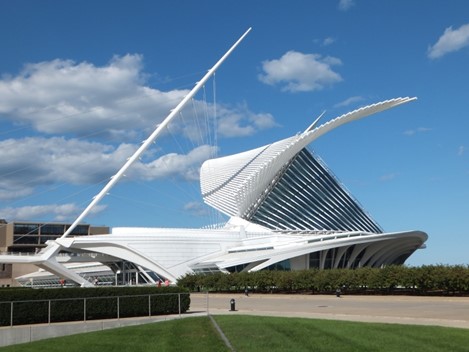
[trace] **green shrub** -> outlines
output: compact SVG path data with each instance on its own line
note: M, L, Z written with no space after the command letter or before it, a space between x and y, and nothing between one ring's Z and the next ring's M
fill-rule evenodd
M355 269L340 269L320 270L316 269L297 271L269 271L245 272L229 274L221 273L204 275L189 274L179 279L177 284L188 289L219 292L242 291L246 287L256 292L262 293L273 292L283 292L287 293L296 292L333 293L338 287L349 293L364 294L410 294L431 295L440 294L465 295L469 294L469 266L460 266L431 265L418 267L394 266L388 266L381 268L364 267Z
M0 326L11 325L11 315L13 315L13 325L85 320L155 315L184 313L189 309L190 299L188 291L177 287L156 287L143 286L139 287L72 288L44 289L16 289L0 290ZM179 299L181 304L179 309ZM11 310L13 306L13 314Z

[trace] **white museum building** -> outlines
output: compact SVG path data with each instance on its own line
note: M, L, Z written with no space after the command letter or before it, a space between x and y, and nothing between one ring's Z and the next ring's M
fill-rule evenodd
M319 137L342 125L411 101L416 98L396 98L360 108L319 125L319 118L302 132L285 139L241 153L205 161L200 168L200 185L203 201L217 211L229 217L226 223L198 229L176 228L112 228L109 234L75 236L73 230L82 224L82 220L166 128L170 122L205 83L247 34L250 28L207 73L158 126L106 185L61 237L50 239L39 253L28 255L0 254L0 263L19 264L34 264L43 270L16 279L24 285L49 285L63 279L69 284L92 286L98 281L107 284L154 284L161 280L174 283L182 276L189 273L240 272L267 270L289 270L373 267L401 264L419 248L423 248L428 236L423 231L385 232L342 185L320 158L307 148Z
M56 276L84 286L92 285L93 278L99 277L101 282L111 282L114 277L121 283L155 283L162 279L177 282L178 278L188 273L233 272L267 270L288 270L371 267L401 264L418 249L423 248L428 235L421 231L385 232L371 217L336 178L322 160L307 148L315 139L341 125L413 100L415 98L397 98L361 108L317 126L317 120L302 133L252 150L229 156L208 160L201 166L200 182L203 199L210 206L230 217L226 223L217 227L198 229L176 228L114 228L106 235L72 236L57 238L39 254L23 257L0 255L0 262L36 264ZM46 272L41 271L19 279L25 286L34 281L38 286L42 280L50 280Z

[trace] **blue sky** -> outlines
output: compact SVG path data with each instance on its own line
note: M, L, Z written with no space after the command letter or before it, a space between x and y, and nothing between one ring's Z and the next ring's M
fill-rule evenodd
M302 131L324 110L323 122L360 107L399 96L416 96L419 100L341 127L315 141L311 147L386 231L421 230L430 234L426 249L413 254L407 264L469 264L469 162L469 89L469 3L465 1L403 1L327 0L319 1L27 1L0 1L0 217L8 220L72 221L152 130L249 26L254 28L183 115L188 120L216 107L217 154L226 155L257 147ZM195 124L178 122L141 160L85 220L90 223L110 226L199 227L211 220L200 203L196 169L215 149L198 139Z

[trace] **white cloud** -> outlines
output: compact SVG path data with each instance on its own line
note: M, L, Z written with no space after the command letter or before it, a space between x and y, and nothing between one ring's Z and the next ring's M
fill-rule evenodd
M268 113L252 113L247 106L248 105L244 103L235 108L223 109L219 110L218 131L219 135L227 138L238 137L251 136L259 130L263 130L279 126L277 125L273 116Z
M339 59L332 57L323 57L318 54L306 54L294 51L289 51L283 55L280 59L265 61L261 64L265 74L259 75L259 79L263 82L270 85L283 84L282 91L301 92L319 90L329 85L342 81L341 76L332 70L332 66L342 64Z
M206 205L202 203L198 202L189 202L184 205L184 210L187 211L193 215L203 217L210 215L210 211Z
M17 207L18 208L10 207L0 209L0 214L2 214L2 218L6 219L9 221L18 221L25 220L30 221L39 220L50 217L52 215L51 221L71 221L83 210L76 205L77 204L70 203L66 204L57 204L41 205ZM104 205L98 205L91 210L91 214L96 214L103 211L107 207Z
M41 137L29 137L17 140L11 139L0 142L0 172L3 176L0 182L0 189L4 188L9 189L13 186L25 185L31 187L39 185L65 182L75 184L95 183L113 174L133 151L135 147L124 144L117 148L102 144L74 139L68 140L62 137L45 138Z
M279 126L272 115L269 113L264 113L252 114L253 113L249 114L249 119L253 124L253 125L257 127L261 130Z
M10 182L8 179L0 181L0 200L5 200L7 201L21 198L26 197L30 195L34 192L34 187L27 185L21 184L14 182Z
M384 181L384 182L393 180L399 176L399 174L397 173L391 173L383 175L380 177L380 181Z
M1 136L15 136L0 141L0 199L4 212L0 214L11 214L12 218L33 219L49 213L56 221L66 217L68 207L59 205L48 206L11 207L12 201L22 200L22 204L28 203L24 198L37 194L38 190L60 187L62 197L69 185L94 185L107 179L116 172L137 148L136 142L146 137L179 102L188 91L184 90L161 91L144 85L146 76L143 70L143 58L139 55L126 55L121 57L116 56L107 65L99 66L85 62L78 63L68 60L55 60L26 65L18 75L11 75L0 78L0 121L8 121L7 125L13 125L10 131L4 129ZM175 177L190 181L198 180L200 164L216 153L217 147L207 145L206 134L213 133L207 126L218 127L220 137L240 137L253 134L260 130L274 127L276 124L272 114L251 112L246 105L233 109L218 102L217 108L219 123L215 125L207 112L215 110L209 101L194 99L166 132L166 136L182 139L186 143L178 146L178 152L169 153L159 144L147 151L143 157L132 166L126 175L139 180L151 180L167 177ZM161 143L166 143L170 138L162 138Z
M433 59L439 58L447 54L452 52L457 51L469 45L469 24L465 24L455 30L451 27L446 28L442 36L438 40L435 44L428 49L428 58Z
M403 134L408 136L412 136L418 133L424 133L428 132L432 130L431 128L424 127L420 127L416 129L412 129L404 131Z
M0 117L13 121L16 125L29 126L42 133L51 134L72 134L80 136L89 136L93 134L100 137L116 138L120 141L127 140L153 129L155 125L163 120L188 92L187 90L174 90L165 92L145 86L145 75L142 71L143 67L143 58L139 55L127 55L120 57L116 56L107 65L99 67L87 62L77 63L70 60L56 60L26 65L21 73L13 77L4 77L0 81ZM189 125L184 131L192 131L191 124L196 117L193 106L199 109L212 109L211 104L195 100L194 105L188 108L185 122ZM257 131L255 124L252 128Z
M213 146L205 145L194 148L187 154L170 153L162 156L155 160L145 164L141 163L136 164L128 173L130 177L134 177L146 180L151 180L173 176L177 176L190 181L198 180L200 167L203 162L216 154L218 148Z
M339 10L342 11L347 11L356 4L354 2L353 0L340 0L338 6Z
M336 42L336 38L332 37L325 37L327 38L319 39L317 38L312 40L314 43L322 46L327 46L331 45Z
M420 127L416 130L419 132L424 133L428 132L432 130L431 128L424 127Z
M278 126L273 116L268 113L255 113L250 110L245 102L235 107L230 107L222 105L217 105L217 112L216 121L212 118L205 120L203 115L196 118L186 119L182 119L171 124L170 131L171 135L183 135L195 143L201 144L208 139L214 138L214 130L216 127L218 137L227 137L229 138L250 136L261 130L269 129ZM208 106L208 110L214 109L212 106Z
M342 107L346 107L356 103L360 102L364 100L364 98L360 96L354 96L346 99L345 100L334 105L335 108Z
M465 152L465 148L466 150L465 146L461 146L463 145L459 146L458 151L458 156L463 156Z
M90 130L99 131L111 128L124 130L147 127L149 119L161 119L167 111L177 103L187 92L183 91L161 92L143 86L142 57L138 55L127 55L123 57L114 57L108 65L99 68L87 62L78 63L68 60L56 60L27 65L18 76L0 81L0 113L15 122L30 125L37 131L50 134L64 133L87 134Z
M336 40L337 39L330 37L328 37L324 39L322 44L323 46L327 46L333 44Z
M241 114L234 112L221 118L218 124L218 127L220 134L226 137L251 136L255 131L253 126L247 124L243 125L242 122L243 118Z
M2 177L0 181L0 200L10 200L20 198L33 193L36 187L43 185L64 184L82 185L87 184L96 184L108 179L120 168L128 157L136 150L136 145L122 144L115 148L108 145L74 139L68 140L61 137L46 138L38 137L31 137L18 140L12 140L0 141L0 173ZM170 153L148 162L138 161L127 173L128 177L144 180L151 180L171 176L175 176L188 180L198 180L198 171L203 161L216 154L217 147L204 145L195 148L184 154Z

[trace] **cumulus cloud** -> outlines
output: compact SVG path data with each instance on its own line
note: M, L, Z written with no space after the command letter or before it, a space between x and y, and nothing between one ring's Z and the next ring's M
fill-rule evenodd
M255 114L250 111L246 104L242 104L235 108L223 109L219 111L218 134L224 137L229 137L250 136L259 130L269 129L278 126L273 116L269 113L257 113Z
M11 183L9 179L0 181L0 201L8 201L26 197L34 193L34 188L28 185L20 184L16 182L12 182Z
M0 118L12 121L17 125L27 126L46 134L70 134L89 137L95 135L102 139L103 135L109 138L128 139L153 129L188 92L187 90L161 91L144 85L146 75L143 71L143 56L130 55L116 56L107 64L101 67L85 62L77 63L70 60L55 60L26 65L17 76L3 77L0 81ZM189 108L210 109L210 103L195 100L194 105ZM198 117L189 111L186 116L188 124ZM253 125L254 131L259 128ZM194 130L188 127L185 131Z
M469 24L465 24L458 28L459 29L454 29L451 27L446 28L444 32L435 44L428 49L428 57L431 59L436 59L441 57L449 53L457 51L469 45Z
M114 57L107 66L97 67L87 62L77 63L70 60L57 60L26 65L22 72L15 77L5 78L0 81L0 114L18 124L29 125L39 132L50 134L61 134L66 133L85 134L91 131L114 129L126 130L147 127L149 119L161 119L168 110L188 92L181 91L162 92L143 86L142 57L138 55L128 55L121 57Z
M32 221L36 220L41 221L45 218L50 218L52 214L52 221L72 221L81 210L76 204L70 203L66 204L56 204L40 205L17 207L18 208L8 207L0 209L0 213L4 219L9 221L20 220ZM98 205L92 209L91 214L96 214L101 212L107 207L103 205Z
M356 4L354 2L353 0L340 0L338 5L338 9L341 11L347 11Z
M62 137L45 138L41 137L30 137L25 139L0 141L0 173L2 177L0 181L0 200L8 200L31 194L39 185L66 184L82 185L87 184L96 184L108 179L119 169L130 155L136 150L137 146L126 144L122 144L117 147L75 139L68 140ZM146 180L153 180L171 176L191 181L198 179L198 170L204 161L216 154L218 148L214 146L203 145L190 150L187 154L169 153L147 162L139 161L128 171L127 176L135 179Z
M302 92L320 90L329 85L342 81L342 77L337 73L333 71L332 66L341 65L341 60L333 57L324 57L318 54L306 54L295 51L287 51L280 59L268 60L262 63L263 74L259 75L259 79L264 83L271 85L281 84L283 91L296 92Z
M152 180L164 178L172 176L180 177L186 180L191 181L198 180L200 167L203 162L213 156L216 155L218 148L214 146L204 145L195 148L186 154L170 153L164 155L148 163L138 163L128 172L129 176L146 180Z
M116 56L101 67L88 62L77 62L59 59L26 65L17 75L4 76L0 78L0 119L8 126L14 126L10 132L3 130L3 136L15 136L0 141L0 202L1 217L20 219L47 218L46 212L56 220L65 219L68 213L78 214L74 204L37 205L12 208L11 203L36 194L41 187L46 188L92 185L108 180L138 148L137 142L146 137L187 94L187 90L159 90L147 86L142 55L130 55ZM218 147L208 145L207 135L217 133L221 137L241 137L254 134L260 130L274 127L276 123L271 113L254 113L245 105L233 108L217 102L218 122L206 112L215 110L210 100L198 100L197 96L166 131L161 143L166 143L172 137L184 140L185 144L178 146L177 152L163 152L164 148L159 144L153 147L125 173L127 177L142 180L152 180L168 177L189 181L197 180L201 163L216 154Z
M78 184L95 183L113 174L133 151L135 147L124 144L117 148L96 142L91 142L75 139L68 140L62 137L45 138L41 137L28 137L20 139L11 139L0 141L0 173L2 177L0 181L0 190L6 190L26 185L31 188L40 185L56 183L65 183Z
M250 110L245 102L234 107L223 105L217 105L217 112L216 121L212 118L203 121L200 117L187 119L183 118L171 124L170 131L171 135L182 135L194 142L200 144L207 140L214 137L214 129L219 137L227 137L227 138L251 136L261 130L269 129L278 126L272 114L268 113L255 113ZM213 108L210 104L206 109L210 110Z

